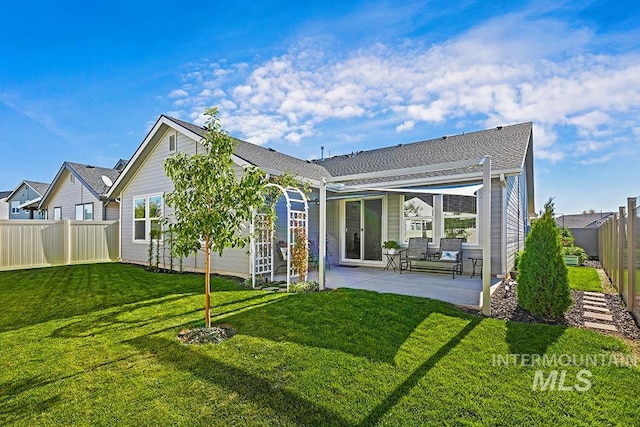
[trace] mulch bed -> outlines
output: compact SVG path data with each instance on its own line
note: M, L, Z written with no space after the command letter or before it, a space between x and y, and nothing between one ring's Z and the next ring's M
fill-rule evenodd
M571 292L574 303L563 317L558 319L550 319L538 317L519 307L517 303L517 282L512 281L502 284L497 288L491 298L491 316L499 319L518 322L555 324L590 329L584 326L583 291L572 290ZM626 305L617 293L604 293L607 305L613 318L613 323L617 328L618 332L598 330L598 332L622 337L633 340L640 340L640 330L631 315L626 309ZM605 283L606 275L600 270L605 292L611 292L612 288L611 283ZM592 318L586 320L595 322Z
M235 331L229 327L213 326L209 328L203 328L185 329L179 332L178 339L185 344L196 344L219 343L235 335Z

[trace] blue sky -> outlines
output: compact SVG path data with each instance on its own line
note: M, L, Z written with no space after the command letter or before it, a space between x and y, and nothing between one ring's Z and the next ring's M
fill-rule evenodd
M302 158L319 158L321 144L332 155L529 121L534 123L536 197L538 209L548 197L555 197L557 213L574 213L589 209L616 210L630 196L640 196L640 9L634 1L607 2L517 1L358 1L288 2L284 1L176 2L152 1L69 2L65 1L6 2L0 18L0 190L11 190L23 179L51 181L64 160L110 167L120 158L130 157L160 114L167 114L200 124L205 106L218 105L224 126L234 136Z

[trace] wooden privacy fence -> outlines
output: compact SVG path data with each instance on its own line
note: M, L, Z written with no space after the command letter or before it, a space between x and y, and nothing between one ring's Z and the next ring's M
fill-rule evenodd
M59 221L43 220L0 220L0 270L8 270L38 267L114 261L119 258L119 221L73 221L67 219Z
M636 321L640 326L640 206L640 198L628 198L626 207L621 206L617 215L614 215L599 227L600 259L604 269L613 284L627 305L627 309L634 315Z

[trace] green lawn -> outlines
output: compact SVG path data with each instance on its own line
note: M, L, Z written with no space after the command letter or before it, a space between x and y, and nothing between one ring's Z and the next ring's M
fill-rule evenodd
M567 267L569 271L569 283L571 288L577 290L584 291L603 292L601 280L595 268L583 267Z
M495 366L494 357L499 354L544 354L553 355L608 354L629 351L620 340L584 330L555 326L507 322L468 315L447 304L431 300L347 289L309 294L278 294L240 289L233 283L219 279L213 280L214 323L232 325L239 334L219 345L185 346L175 338L181 328L203 325L203 276L154 274L130 265L100 264L0 273L0 425L239 425L627 425L637 424L640 369L610 365L590 367L592 387L587 391L531 391L536 367ZM574 384L581 366L567 366L565 386ZM544 367L545 376L557 368Z

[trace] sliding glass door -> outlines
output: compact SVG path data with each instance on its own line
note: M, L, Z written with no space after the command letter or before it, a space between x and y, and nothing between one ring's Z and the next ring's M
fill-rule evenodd
M382 198L368 199L351 200L345 202L344 227L343 243L345 260L360 261L382 261L382 235L383 213L383 202Z

